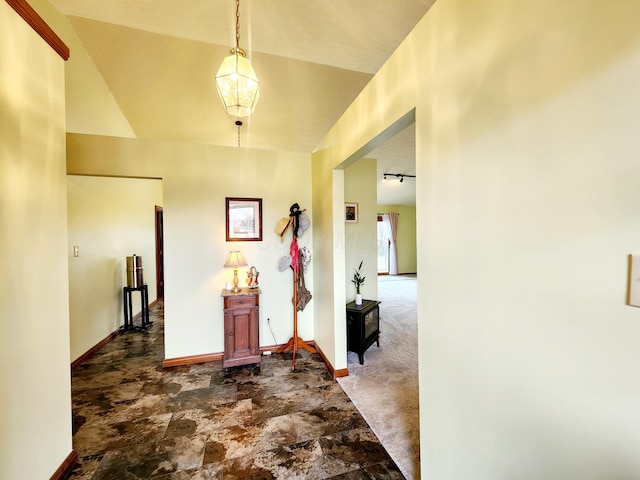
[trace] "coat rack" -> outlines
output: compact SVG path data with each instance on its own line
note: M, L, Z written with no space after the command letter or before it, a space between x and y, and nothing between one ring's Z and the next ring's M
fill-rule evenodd
M293 335L286 344L276 350L277 354L288 350L292 350L292 365L291 370L295 371L296 354L299 348L303 348L311 353L316 353L316 349L308 344L301 338L298 335L297 314L299 301L298 294L299 285L301 280L300 273L303 269L302 259L299 253L297 244L299 215L305 211L300 211L298 203L291 206L290 219L285 228L280 234L283 235L291 225L293 232L293 237L290 250L292 254L291 264L290 266L293 273Z
M281 353L288 350L293 350L292 359L292 365L291 370L295 372L295 366L296 356L298 348L303 348L312 353L316 353L316 349L307 344L307 343L298 336L297 317L299 270L303 266L299 265L298 270L292 267L293 275L293 335L286 344L277 349L277 353Z

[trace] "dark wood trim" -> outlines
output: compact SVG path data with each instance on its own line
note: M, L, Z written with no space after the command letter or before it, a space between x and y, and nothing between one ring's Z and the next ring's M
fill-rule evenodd
M265 354L265 352L270 352L266 354L268 355L271 354L276 353L277 350L285 344L276 344L278 345L266 346L261 346L260 349L261 354Z
M395 276L413 276L417 275L417 272L405 272L401 273L399 273ZM387 272L381 272L376 275L380 276L389 276L391 275Z
M154 214L155 216L155 251L156 273L156 298L164 298L164 263L163 256L164 258L163 233L163 207L156 205Z
M349 375L348 367L344 369L340 369L335 371L334 374L334 379L350 376Z
M316 349L316 351L320 356L322 360L330 374L333 380L338 378L345 377L349 375L348 369L343 369L335 370L330 362L326 356L318 346L314 340L305 341L306 344ZM279 344L281 345L265 346L259 348L262 354L266 352L274 353L285 344Z
M53 30L27 2L26 0L5 0L32 28L37 33L58 53L63 60L68 60L70 53L69 48Z
M319 346L314 342L308 342L313 344L317 352L320 356L325 364L331 375L333 380L335 380L338 378L345 377L349 375L348 369L343 369L335 370L333 366Z
M224 352L218 353L206 354L165 359L163 362L163 368L167 368L194 364L199 363L203 363L211 361L221 361L224 357ZM348 376L348 369L338 370L336 371L326 357L317 346L313 340L304 342L311 346L314 346L317 350L330 373L333 379ZM267 354L275 354L278 349L285 344L277 344L279 345L265 346L260 347L261 354L265 354L265 352L270 352Z
M112 340L119 334L120 330L118 328L104 339L94 346L71 363L71 369L72 371L79 367L83 363L93 356L98 351ZM138 312L133 318L133 321L140 320L142 312ZM157 299L148 306L151 308L159 301Z
M188 365L199 363L203 363L211 361L219 361L224 359L224 352L218 353L206 354L165 359L163 362L163 368L167 368L172 367ZM274 353L280 345L276 345L274 346L266 346L260 347L260 353L269 352Z
M62 463L50 478L50 480L62 480L66 478L70 473L78 461L78 454L76 450L72 450Z
M167 368L179 366L192 365L190 364L204 363L212 361L221 361L224 357L224 353L214 353L210 354L205 354L181 357L177 357L164 360L162 364L163 368Z
M86 361L93 356L103 347L109 343L114 338L119 334L119 329L117 329L101 341L87 351L71 363L71 369L72 371L76 369Z

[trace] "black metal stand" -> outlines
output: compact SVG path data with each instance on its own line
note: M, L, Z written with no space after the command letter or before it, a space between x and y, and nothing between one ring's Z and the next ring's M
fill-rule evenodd
M148 293L148 288L146 284L136 287L123 286L124 325L119 329L123 332L132 330L145 331L152 323L149 318ZM139 291L141 294L141 325L133 325L132 298L132 292Z

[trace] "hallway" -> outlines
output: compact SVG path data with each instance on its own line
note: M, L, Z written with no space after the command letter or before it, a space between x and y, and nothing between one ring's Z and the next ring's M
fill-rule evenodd
M167 369L163 369L163 316L162 303L151 308L152 327L146 332L132 332L120 335L72 373L72 387L74 431L73 446L81 459L68 479L106 479L129 480L152 478L164 480L201 479L290 479L361 478L400 479L404 478L379 441L337 382L332 380L319 356L299 352L295 374L290 371L291 353L263 356L260 368L238 368L224 372L221 361Z
M364 365L360 365L357 354L348 352L349 376L338 379L341 385L408 480L420 479L420 454L418 375L417 300L417 277L413 275L378 276L380 308L380 348L373 344L364 354Z

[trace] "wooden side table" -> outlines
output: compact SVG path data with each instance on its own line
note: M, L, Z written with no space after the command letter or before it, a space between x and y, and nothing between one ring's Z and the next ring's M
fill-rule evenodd
M347 349L358 354L360 364L364 364L364 352L375 342L379 345L379 307L380 301L370 300L363 300L360 306L356 305L354 301L346 305L347 327Z
M237 294L223 289L221 296L224 300L224 349L223 368L249 364L260 364L259 339L259 289L242 288Z

